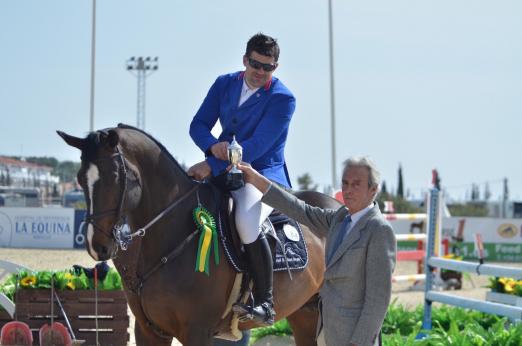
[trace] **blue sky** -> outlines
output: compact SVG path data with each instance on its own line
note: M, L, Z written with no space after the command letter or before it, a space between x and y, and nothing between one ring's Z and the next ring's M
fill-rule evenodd
M502 187L501 178L508 177L511 198L522 199L522 168L519 139L522 128L522 3L518 1L467 0L463 1L357 1L333 0L337 157L338 171L344 158L353 155L369 155L376 161L389 188L397 186L397 165L402 164L406 187L415 197L428 188L433 168L437 168L451 198L464 198L472 183L478 183L483 192L484 182L489 181L494 200L498 198ZM132 56L159 56L159 70L147 79L146 130L156 137L181 161L188 165L200 161L203 157L188 135L189 122L218 74L241 70L246 40L260 30L277 38L281 47L280 68L275 73L297 96L297 109L292 122L286 153L292 180L307 172L322 186L331 184L331 157L327 1L267 0L262 2L226 1L145 1L97 0L95 128L114 126L120 122L136 124L136 78L125 70L125 61ZM91 0L7 1L0 2L0 33L2 77L0 96L2 102L0 155L54 156L61 160L79 160L79 153L64 144L54 132L56 128L81 137L89 130Z

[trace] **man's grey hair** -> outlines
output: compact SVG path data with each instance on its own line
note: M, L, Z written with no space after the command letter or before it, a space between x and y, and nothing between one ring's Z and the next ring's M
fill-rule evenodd
M378 190L381 182L381 175L374 162L370 158L366 157L351 157L344 161L343 176L344 176L347 170L352 167L364 167L368 169L369 173L369 178L368 182L369 188L376 186Z

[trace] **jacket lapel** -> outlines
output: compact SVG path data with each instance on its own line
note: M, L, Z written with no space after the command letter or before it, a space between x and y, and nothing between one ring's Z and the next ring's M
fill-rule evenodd
M333 255L329 263L327 263L327 269L341 257L353 244L359 240L363 231L364 231L368 221L379 213L379 206L375 203L374 207L365 214L353 227L350 232L339 246L336 251ZM341 227L336 227L338 228L336 234L339 232ZM334 245L330 244L329 249ZM332 239L337 239L335 238L329 238Z
M242 109L256 104L261 100L265 98L268 94L266 90L262 87L261 87L244 102L238 109ZM241 87L239 93L240 95L241 93ZM239 100L238 98L238 102L239 104Z
M242 90L243 82L243 76L240 74L237 79L234 83L233 90L232 88L231 98L233 102L232 107L233 105L233 109L238 109L238 106Z
M339 233L343 231L344 220L344 216L340 221L336 223L333 230L329 235L327 239L326 247L325 252L325 261L327 261L331 253L335 241L338 237Z

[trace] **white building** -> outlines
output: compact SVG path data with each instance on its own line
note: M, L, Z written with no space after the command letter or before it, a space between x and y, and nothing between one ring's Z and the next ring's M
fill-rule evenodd
M59 183L59 177L51 175L52 167L37 164L0 156L0 185L8 185L12 187L36 187L49 188Z

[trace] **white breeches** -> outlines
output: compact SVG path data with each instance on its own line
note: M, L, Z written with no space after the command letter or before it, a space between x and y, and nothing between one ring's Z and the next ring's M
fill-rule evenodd
M237 190L231 192L236 206L235 217L237 230L240 238L243 244L249 244L254 242L258 238L260 231L260 227L263 222L269 215L272 212L273 208L261 202L263 194L258 190L252 184L246 183L245 186Z

